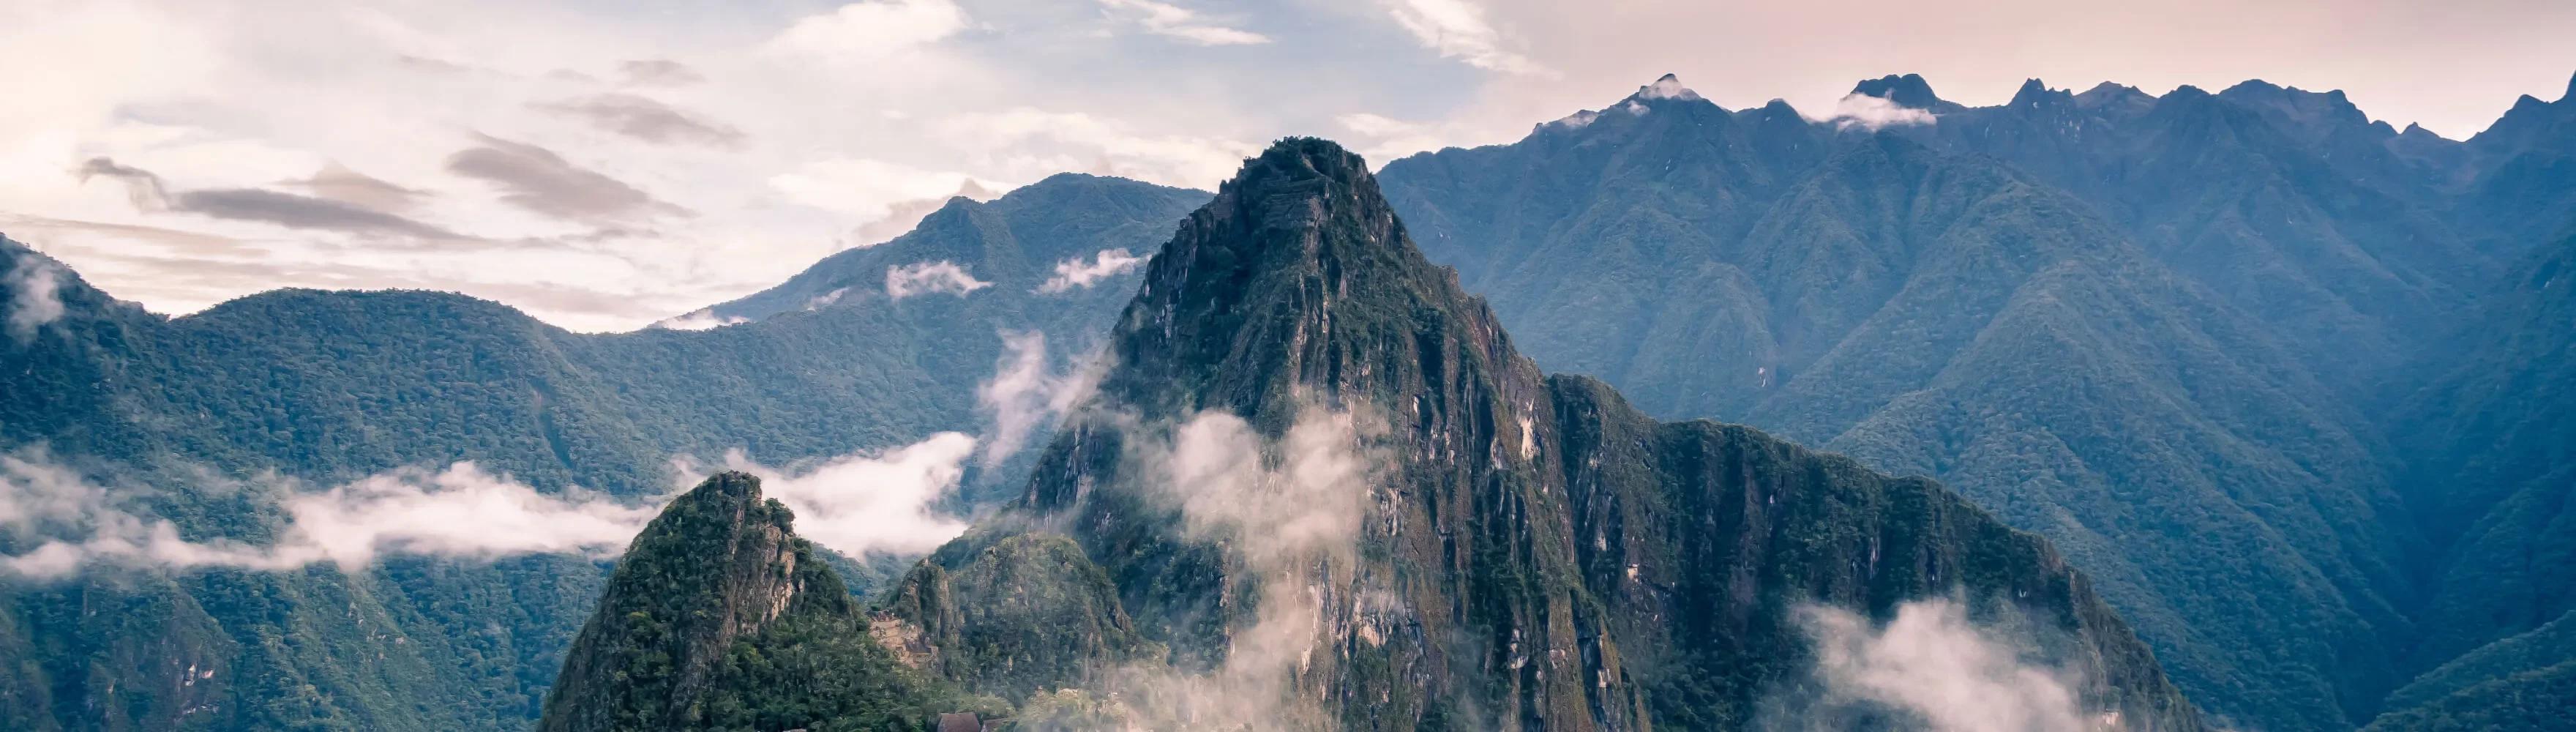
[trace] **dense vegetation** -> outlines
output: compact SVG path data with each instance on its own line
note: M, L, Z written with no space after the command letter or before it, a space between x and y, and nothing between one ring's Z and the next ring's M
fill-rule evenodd
M880 265L873 290L830 305L702 332L567 333L497 304L445 293L274 291L171 319L116 301L30 249L0 238L0 275L40 262L57 270L61 318L0 339L0 450L40 449L104 484L142 487L140 513L172 519L188 538L266 542L280 527L270 490L224 490L206 475L268 483L271 473L325 485L405 466L439 467L461 459L548 491L577 486L638 498L669 491L673 456L716 460L733 448L770 465L910 443L940 429L977 429L973 389L1004 351L997 329L1043 329L1061 360L1107 324L1133 273L1061 294L1034 293L1055 263L1130 244L1129 231L1162 228L1206 194L1103 178L1064 175L989 203L954 200L916 234L863 250L878 258L953 259L995 285L966 297L931 295L886 302ZM323 566L295 572L91 572L56 582L0 582L0 648L19 649L0 672L0 717L19 729L519 730L533 720L564 653L607 579L607 566L579 557L541 556L478 562L398 558L354 575ZM0 535L0 551L24 552L31 537ZM0 280L0 304L14 305L22 284ZM969 477L969 492L1004 490L997 479Z
M615 730L872 730L927 729L935 716L971 702L905 666L869 637L858 603L810 543L794 535L788 508L761 495L756 477L724 472L675 500L632 543L557 677L538 728L547 732L605 732Z
M1543 366L1601 375L1655 415L1743 421L1898 474L1935 476L2014 525L2047 536L2095 579L2197 701L2260 729L2347 729L2370 719L2390 689L2471 646L2563 613L2551 579L2567 529L2551 523L2565 494L2568 401L2554 387L2568 319L2524 305L2505 315L2486 302L2550 280L2533 235L2576 221L2562 203L2575 188L2576 96L2553 104L2526 98L2492 130L2465 144L2372 122L2342 96L2248 82L2214 95L2188 87L2160 97L2108 83L2077 95L2031 82L2002 107L1970 108L1940 100L1920 77L1888 76L1855 90L1938 115L1931 124L1868 127L1804 122L1783 104L1732 112L1660 84L1607 109L1549 123L1515 144L1419 155L1386 166L1383 185L1433 261L1455 266ZM2525 486L2509 515L2483 524L2496 538L2455 543L2501 494ZM2434 376L2514 403L2412 394ZM2465 362L2452 331L2496 342Z

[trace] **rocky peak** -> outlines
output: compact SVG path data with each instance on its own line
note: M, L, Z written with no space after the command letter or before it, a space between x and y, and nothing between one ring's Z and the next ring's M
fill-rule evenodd
M2064 90L2051 90L2039 79L2033 78L2025 81L2006 105L2016 109L2037 109L2042 107L2069 104L2073 102L2074 96L2071 92Z
M1961 106L1939 98L1925 79L1917 74L1894 75L1858 82L1850 93L1883 98L1900 106L1942 113L1958 110Z

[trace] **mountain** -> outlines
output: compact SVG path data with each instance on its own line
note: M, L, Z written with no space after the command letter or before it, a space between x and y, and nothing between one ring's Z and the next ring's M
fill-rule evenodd
M1120 298L1081 304L1135 275L1102 272L1087 286L1037 293L1055 263L1134 243L1117 232L1167 228L1200 194L1108 178L1058 176L984 204L953 201L917 234L856 252L904 263L950 261L1001 284L964 291L925 291L894 302L881 268L840 304L766 314L760 321L700 331L654 329L622 334L569 334L502 305L443 292L265 292L177 318L152 314L89 286L68 266L0 237L0 255L0 456L57 463L94 483L132 488L138 515L169 520L184 538L267 543L286 529L275 491L224 488L292 480L322 486L461 461L552 494L580 487L634 500L667 492L674 456L717 460L733 449L762 464L784 465L905 445L941 430L975 430L983 422L974 390L1010 352L999 332L1044 331L1059 363L1108 326ZM481 562L399 557L350 573L325 565L294 571L99 569L56 581L0 580L0 647L29 650L0 675L0 720L37 720L24 729L521 729L534 719L562 656L609 575L591 558L544 555ZM983 254L966 252L948 223L994 221ZM0 526L0 552L15 558L37 546L14 516ZM980 494L1010 490L996 477L969 476L957 507L993 502Z
M2494 231L2500 243L2528 245L2548 241L2576 226L2576 78L2572 78L2567 91L2555 103L2524 95L2495 123L2466 142L2469 154L2466 202L2460 206L2463 223Z
M2485 645L2442 664L2389 696L2386 712L2364 729L2374 732L2386 730L2546 730L2566 728L2565 710L2576 704L2576 612L2528 632Z
M712 477L668 505L630 545L592 615L564 660L537 729L547 732L685 729L905 729L967 702L903 665L867 635L867 621L835 571L818 560L818 548L794 535L789 509L761 495L758 478L737 472Z
M2190 111L2225 101L2144 97L2119 88L2069 96L2032 85L2005 111L1953 108L1930 126L1877 130L1783 119L1767 108L1730 112L1693 96L1637 94L1577 124L1548 125L1514 144L1425 154L1390 163L1381 174L1389 196L1434 261L1456 264L1466 288L1491 294L1496 311L1542 365L1599 374L1653 415L1739 420L1893 473L1937 477L2014 526L2046 536L2095 579L2193 697L2220 714L2271 729L2343 728L2403 678L2395 649L2411 630L2409 561L2423 544L2404 521L2384 442L2293 324L2247 309L2175 249L2145 240L2071 182L2095 179L2101 149L2125 150L2189 113L2250 125L2264 124L2252 111ZM2156 159L2222 154L2175 138ZM1920 83L1897 77L1859 91L1899 93ZM2061 165L2065 186L2032 170Z
M2481 646L2517 643L2516 635L2556 623L2576 605L2576 491L2576 327L2576 235L2570 235L2534 255L2461 330L2453 346L2426 353L2423 372L2430 376L2400 411L2398 441L2422 455L2409 468L2415 515L2447 549L2426 562L2434 578L2424 614L2428 631L2413 652L2417 663L2427 668L2458 657L2433 674L2457 673L2461 662L2487 652ZM2565 659L2564 655L2525 665L2535 668Z
M2105 717L2142 729L2201 729L2199 716L2088 581L2038 537L2012 530L1929 480L1890 478L1741 427L1705 422L1655 423L1596 380L1543 374L1516 351L1491 310L1422 256L1361 160L1326 141L1288 138L1253 159L1155 255L1108 343L1115 365L1048 447L1013 508L938 553L895 592L904 616L975 628L978 600L931 602L943 574L984 572L1013 541L1080 548L1041 565L1072 579L1105 573L1119 612L1082 580L1046 595L1077 598L1064 629L1132 627L1169 649L1168 665L1039 663L1060 673L1033 681L1094 688L1201 724L1416 729L1729 729L1800 715L1865 724L1940 714L1887 698L1850 700L1833 693L1827 630L1847 607L1866 625L1956 596L1980 620L2030 629L2027 652L2063 664L2068 724ZM989 662L944 666L951 677L990 678ZM952 659L957 651L930 639L922 652Z
M1116 310L1133 280L1124 276L1170 234L1170 224L1207 199L1206 192L1158 186L1124 179L1065 173L1022 187L988 203L958 196L925 217L912 231L886 243L846 250L824 259L776 287L708 308L704 313L718 321L758 320L838 302L879 307L896 299L884 287L892 273L925 264L952 263L964 274L997 287L996 293L1053 294L1073 301L1005 296L979 302L1017 305L1028 311L1061 311L1088 316ZM1035 293L1052 282L1065 289L1051 293ZM1103 321L1084 333L1106 330ZM1087 275L1061 279L1066 272Z

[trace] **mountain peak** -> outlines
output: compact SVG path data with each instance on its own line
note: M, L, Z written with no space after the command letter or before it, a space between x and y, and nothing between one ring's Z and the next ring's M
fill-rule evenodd
M1917 74L1891 75L1877 79L1860 81L1853 89L1851 93L1882 98L1904 107L1931 110L1951 104L1937 96L1924 78Z
M2050 90L2041 79L2032 78L2025 81L2006 105L2015 108L2034 108L2044 104L2073 101L2074 97L2072 93L2064 90Z
M1667 73L1650 83L1639 88L1632 98L1650 100L1678 99L1685 100L1699 100L1703 99L1699 94L1683 85L1675 74Z

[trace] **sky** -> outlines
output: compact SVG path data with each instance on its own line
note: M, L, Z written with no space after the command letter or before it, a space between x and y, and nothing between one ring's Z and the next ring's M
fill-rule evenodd
M1335 138L1379 164L1418 151L1514 141L1537 123L1613 103L1665 72L1730 110L1779 98L1821 116L1861 78L1920 72L1946 100L1999 105L2028 77L2077 91L2108 79L2158 93L2186 84L2217 90L2252 77L2313 90L2341 89L2371 117L2463 139L2486 127L2521 95L2557 99L2576 70L2576 4L2561 0L2327 1L1737 3L1663 0L1270 0L486 1L0 0L0 232L60 259L107 293L174 315L279 287L442 289L498 300L573 331L623 331L771 286L831 252L890 239L951 194L986 196L1069 170L1211 189L1270 140L1293 134Z

